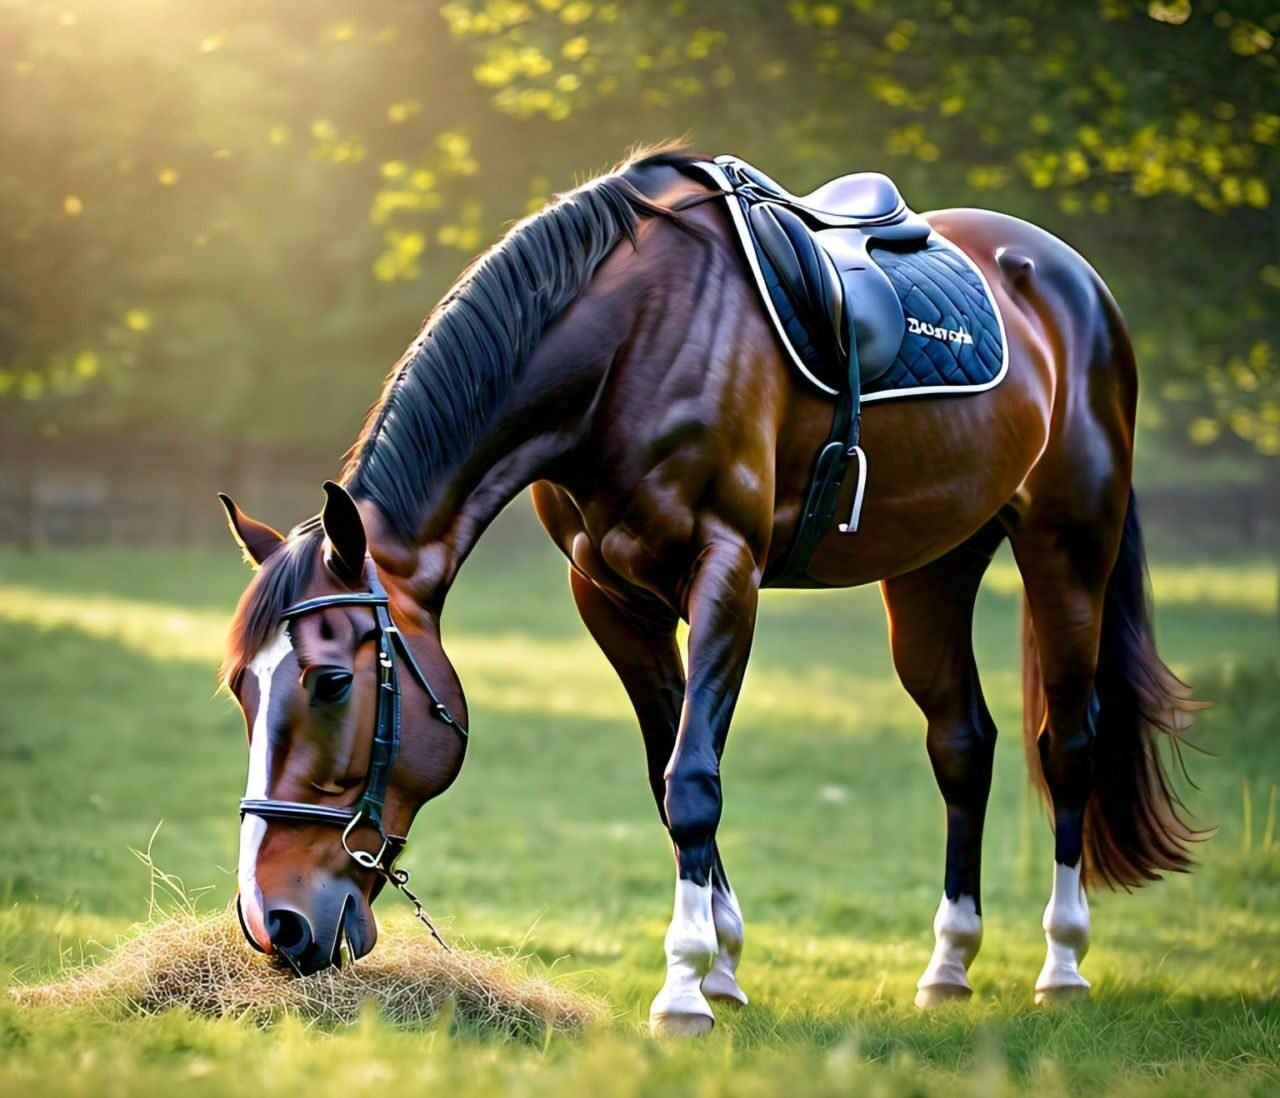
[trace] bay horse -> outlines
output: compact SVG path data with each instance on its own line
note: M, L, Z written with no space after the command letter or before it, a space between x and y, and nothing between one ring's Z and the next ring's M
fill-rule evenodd
M249 942L308 973L369 952L377 936L370 903L383 885L418 809L453 783L464 759L467 711L461 684L440 642L440 616L459 569L496 514L528 487L541 522L569 562L570 588L583 621L624 684L642 730L649 784L676 857L675 911L665 938L666 979L649 1013L655 1034L706 1032L714 1023L711 1002L747 1003L737 978L744 921L716 842L722 795L719 765L752 643L760 589L770 586L795 532L814 456L832 421L832 403L796 376L767 321L723 208L684 150L666 147L634 159L562 196L517 226L466 270L394 367L319 515L284 536L224 501L234 535L256 572L234 616L221 676L241 705L249 731L249 782L243 807L237 906ZM980 687L971 638L975 594L995 549L1008 538L1024 583L1024 729L1031 774L1048 800L1055 839L1052 889L1043 920L1048 955L1034 987L1037 1002L1078 995L1090 986L1079 970L1091 935L1085 885L1132 887L1190 865L1191 827L1162 762L1161 738L1179 738L1197 705L1156 654L1146 600L1144 548L1131 483L1137 374L1125 323L1106 285L1079 254L1041 228L992 211L950 208L925 215L933 228L977 263L993 292L1008 337L1008 375L982 394L891 401L866 408L862 443L876 463L857 536L826 532L800 582L833 588L881 582L896 672L927 721L926 747L946 808L945 878L933 926L937 945L917 988L920 1007L971 995L967 971L981 944L981 843L997 732ZM688 622L687 669L677 642L678 621Z

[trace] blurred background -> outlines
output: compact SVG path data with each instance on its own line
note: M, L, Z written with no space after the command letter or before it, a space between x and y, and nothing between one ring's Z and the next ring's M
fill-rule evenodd
M286 526L315 508L315 485L334 472L385 372L467 260L552 194L608 167L635 144L683 136L698 151L744 155L798 192L851 169L889 172L915 208L985 205L1037 221L1082 250L1113 288L1132 326L1144 384L1138 478L1156 520L1189 549L1266 548L1280 510L1280 348L1274 320L1280 307L1280 94L1276 5L1260 0L1023 1L995 6L975 0L878 0L607 3L588 0L200 0L0 0L0 540L23 544L200 543L222 535L211 491L232 490L249 510Z

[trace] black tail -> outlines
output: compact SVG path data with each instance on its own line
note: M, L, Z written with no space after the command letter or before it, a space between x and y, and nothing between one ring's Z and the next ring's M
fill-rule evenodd
M1143 540L1134 496L1131 492L1119 553L1106 590L1094 694L1093 792L1087 806L1084 827L1084 880L1091 885L1131 888L1159 878L1167 871L1186 871L1194 865L1189 846L1211 834L1190 824L1185 806L1173 787L1161 748L1164 737L1181 765L1180 749L1194 712L1209 705L1191 698L1191 690L1161 661L1155 647ZM1030 769L1045 794L1036 741L1044 721L1044 698L1032 629L1024 611L1024 720Z

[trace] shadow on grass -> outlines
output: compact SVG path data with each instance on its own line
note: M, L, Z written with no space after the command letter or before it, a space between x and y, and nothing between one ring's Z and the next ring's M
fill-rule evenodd
M1237 1069L1260 1069L1280 1079L1276 1051L1280 1038L1280 998L1225 994L1214 996L1179 993L1163 985L1117 988L1101 984L1090 1001L1038 1008L1022 997L983 999L949 1005L926 1013L904 1006L878 1002L845 1008L776 1007L759 1001L739 1012L720 1011L721 1024L736 1047L747 1049L805 1046L827 1049L849 1047L864 1061L889 1064L904 1058L951 1072L965 1072L985 1055L998 1055L1016 1081L1027 1082L1046 1059L1087 1072L1091 1066L1111 1076L1117 1069L1159 1072L1180 1065L1230 1064Z

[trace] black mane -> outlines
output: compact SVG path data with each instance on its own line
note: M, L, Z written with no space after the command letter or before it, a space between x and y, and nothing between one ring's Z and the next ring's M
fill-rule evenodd
M427 320L419 336L393 370L348 457L342 479L355 496L375 501L398 532L408 540L417 532L426 495L439 476L458 465L501 404L542 332L580 293L601 261L624 236L634 243L637 224L642 217L661 216L680 222L678 216L646 198L647 171L662 168L684 169L698 157L672 146L653 150L563 196L513 228L504 239L473 263ZM281 613L308 591L324 536L317 517L295 526L282 546L268 557L242 597L231 625L220 676L224 686L230 686L279 625Z
M342 480L354 497L376 502L398 535L410 541L419 532L427 494L443 475L463 461L504 401L545 329L578 297L600 263L624 237L634 244L641 217L676 216L651 202L640 189L645 168L679 167L698 158L673 148L663 148L630 162L565 194L511 229L504 238L471 264L426 321L418 337L394 367L347 460Z

